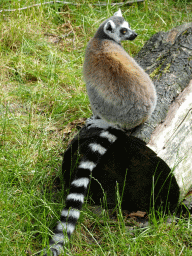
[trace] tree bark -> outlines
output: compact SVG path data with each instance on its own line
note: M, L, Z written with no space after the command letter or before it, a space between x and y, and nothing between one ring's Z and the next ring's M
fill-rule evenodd
M146 123L140 127L136 128L132 135L141 139L146 142L149 142L152 133L155 129L159 123L160 123L165 119L170 106L177 96L182 92L184 88L188 86L190 81L192 78L192 23L187 23L175 28L168 32L160 32L152 36L147 42L138 54L135 59L144 69L148 73L152 79L156 87L158 99L156 108L150 119Z

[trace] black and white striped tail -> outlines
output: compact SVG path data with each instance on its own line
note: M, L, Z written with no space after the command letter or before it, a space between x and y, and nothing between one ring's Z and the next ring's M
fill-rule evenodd
M63 251L65 245L68 241L75 228L75 226L80 215L80 211L84 202L84 200L90 180L90 176L96 167L99 162L101 157L105 154L110 145L114 143L117 139L119 131L115 128L109 127L109 128L101 130L98 135L93 142L89 143L88 146L86 155L83 157L77 169L75 179L72 181L69 194L66 199L66 207L62 210L60 222L57 225L54 233L55 233L50 241L50 249L54 256L60 255Z

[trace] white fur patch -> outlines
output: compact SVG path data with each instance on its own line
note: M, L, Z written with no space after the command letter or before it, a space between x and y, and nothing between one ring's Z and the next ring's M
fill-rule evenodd
M100 135L100 137L107 138L109 141L110 142L112 143L116 141L117 137L116 136L111 134L107 131L103 131Z
M122 17L122 13L120 7L118 11L114 13L114 16L117 16Z
M90 143L89 146L92 150L92 151L97 152L102 155L106 152L106 149L100 145L96 143Z
M66 241L65 240L65 238L64 234L58 233L60 234L56 234L51 238L53 239L55 243L62 242Z
M57 229L60 231L67 230L67 233L68 231L71 235L72 234L75 228L75 226L71 224L62 222L60 222L59 224L58 222Z
M113 126L105 121L106 120L101 119L97 119L93 116L94 117L89 118L86 120L86 124L89 130L91 128L96 128L94 127L99 128L106 129L110 127L111 126Z
M79 201L83 203L84 201L84 195L82 194L72 193L68 195L66 199L66 200L70 200Z
M69 209L71 210L62 210L61 215L63 217L72 217L76 219L79 219L80 216L80 212L79 211L74 209Z
M128 22L126 21L124 21L120 26L120 28L124 28L129 29L130 27Z
M86 189L89 183L89 178L78 178L80 179L72 180L74 181L70 184L77 186L75 187L79 187L84 186Z
M88 161L82 161L79 166L81 168L85 169L89 169L91 172L93 169L96 165L95 163Z

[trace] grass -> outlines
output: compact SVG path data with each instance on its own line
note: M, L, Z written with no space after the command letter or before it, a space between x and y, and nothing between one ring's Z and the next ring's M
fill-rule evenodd
M82 66L86 44L102 21L114 13L118 9L109 5L104 7L94 6L95 1L75 1L78 6L57 4L34 7L22 11L6 12L0 13L0 110L0 232L0 247L1 255L32 255L47 245L51 233L63 207L65 198L65 192L64 184L57 185L57 180L61 175L61 169L62 155L69 141L76 131L76 124L82 124L85 118L90 116L91 112L84 82L82 78ZM159 221L154 218L153 225L146 228L136 228L131 232L127 231L126 221L119 212L119 220L111 225L106 215L101 216L104 225L86 206L69 246L69 255L191 255L191 245L192 231L191 220L178 219L178 224L165 225L166 216L161 217ZM130 23L132 28L139 34L138 39L130 43L125 42L124 47L134 56L153 34L160 31L166 31L181 24L191 21L192 5L190 1L146 0L144 3L121 7L125 17ZM14 0L1 0L0 9L19 8L44 1Z

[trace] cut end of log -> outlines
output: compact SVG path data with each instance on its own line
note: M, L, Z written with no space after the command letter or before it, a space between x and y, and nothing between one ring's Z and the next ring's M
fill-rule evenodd
M180 198L182 199L188 192L192 186L192 127L192 79L188 86L183 91L176 99L172 104L169 110L165 121L156 127L147 146L156 152L158 156L164 160L173 171L178 184L180 188Z

